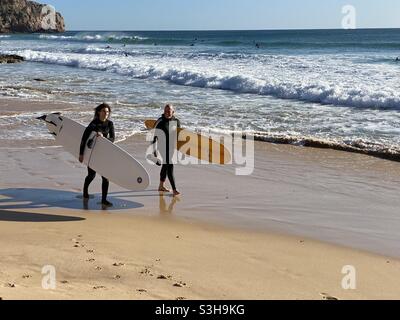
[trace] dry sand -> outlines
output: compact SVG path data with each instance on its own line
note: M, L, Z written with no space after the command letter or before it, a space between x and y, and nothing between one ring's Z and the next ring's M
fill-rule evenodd
M0 273L0 297L4 299L325 299L331 297L342 299L400 299L400 262L397 253L399 228L397 215L398 163L335 151L256 143L256 173L248 178L233 175L234 167L206 166L183 167L177 168L177 179L183 195L178 201L167 195L161 197L156 190L159 169L146 164L151 174L152 184L147 192L132 193L111 184L110 199L116 204L113 209L102 211L99 205L100 178L96 179L91 190L95 197L89 201L89 210L85 210L79 197L86 169L60 148L32 142L27 148L0 146L0 244L1 248ZM142 135L120 144L141 161L146 144ZM42 267L51 265L55 268L56 288L47 290L42 287ZM342 289L343 266L354 266L356 289ZM359 229L353 229L356 223L362 224ZM2 110L12 113L12 108Z

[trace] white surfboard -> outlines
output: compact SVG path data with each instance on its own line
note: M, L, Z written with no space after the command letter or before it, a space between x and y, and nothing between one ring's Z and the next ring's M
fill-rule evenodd
M89 138L84 153L84 159L83 163L101 175L105 177L114 183L126 189L134 191L141 191L146 189L149 185L150 180L147 172L143 166L133 157L121 148L102 136L97 136L94 131ZM57 142L67 151L77 158L79 158L81 140L85 130L84 126L60 114L55 113L43 116L37 119L44 120L50 133L53 134Z

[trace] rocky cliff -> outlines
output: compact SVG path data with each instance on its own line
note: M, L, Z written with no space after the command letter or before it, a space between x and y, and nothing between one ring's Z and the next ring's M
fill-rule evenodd
M60 13L54 11L49 7L43 4L40 4L36 2L24 0L0 0L0 33L21 33L44 32L65 32L65 27L64 20Z

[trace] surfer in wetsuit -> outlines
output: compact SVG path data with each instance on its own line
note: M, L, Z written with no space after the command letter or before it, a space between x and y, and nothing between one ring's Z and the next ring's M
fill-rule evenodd
M177 132L171 129L175 126L180 129L180 121L174 115L175 111L173 105L167 104L164 109L164 113L157 121L155 125L156 132L156 136L154 137L153 144L160 143L165 143L165 148L160 148L166 153L161 156L164 158L160 174L160 182L159 186L158 191L163 192L171 192L164 185L167 175L173 190L173 195L177 197L180 193L176 187L174 175L174 166L171 159L174 152L174 150L169 150L170 145L169 141L170 137L170 132L177 134ZM165 139L160 139L157 135L157 131L160 130L159 133L163 132Z
M90 136L93 131L97 132L97 136L101 135L106 138L112 142L114 142L115 138L115 134L113 122L109 120L111 109L109 105L104 103L95 108L95 113L94 118L85 130L81 141L80 150L79 160L82 164L84 157L84 151L87 143L91 143L92 140L88 140ZM96 176L96 172L89 167L88 168L88 174L85 180L83 190L83 196L84 200L88 200L89 196L88 189L90 184ZM112 203L107 200L107 197L109 185L109 180L102 176L102 205L108 207L112 206Z

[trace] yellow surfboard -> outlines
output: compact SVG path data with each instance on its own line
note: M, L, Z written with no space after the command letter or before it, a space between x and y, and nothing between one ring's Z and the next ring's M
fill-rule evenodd
M181 152L189 156L191 156L201 160L206 161L212 164L227 164L231 162L231 154L229 150L221 143L210 138L186 129L178 128L178 134L177 149ZM147 129L154 129L155 123L156 125L156 120L146 120L145 125Z

